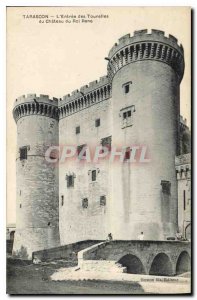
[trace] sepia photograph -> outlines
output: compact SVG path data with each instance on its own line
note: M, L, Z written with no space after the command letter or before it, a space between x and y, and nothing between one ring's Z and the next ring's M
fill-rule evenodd
M191 294L191 242L191 43L191 7L178 6L170 7L56 6L8 6L6 10L7 136L7 205L6 230L6 265L7 273L6 292L11 295L71 295L156 295Z

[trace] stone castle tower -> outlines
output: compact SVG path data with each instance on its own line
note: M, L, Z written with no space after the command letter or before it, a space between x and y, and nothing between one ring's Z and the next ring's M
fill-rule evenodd
M58 168L49 165L45 159L45 153L47 148L52 145L57 145L59 141L58 126L58 103L57 99L50 100L49 98L41 95L38 99L35 94L30 94L26 97L21 97L15 100L14 115L15 120L17 123L17 142L16 165L16 175L17 181L16 202L16 231L13 250L15 253L22 252L23 255L29 255L35 248L40 249L54 247L60 244L59 231L59 212L58 208L59 204L58 197Z
M152 30L151 34L147 34L147 30L142 30L134 33L133 37L126 35L119 39L119 43L114 45L109 54L108 73L112 83L112 109L113 121L112 134L114 143L124 144L129 147L131 143L135 145L146 145L150 151L151 162L147 164L133 165L128 166L124 164L113 169L113 188L112 197L114 201L114 228L117 223L115 232L118 239L134 238L137 232L143 231L147 239L162 239L175 233L177 229L177 198L176 175L174 165L174 160L179 151L178 147L179 125L179 85L182 78L184 69L183 48L178 46L176 38L170 35L167 39L162 31ZM131 120L127 119L125 125L121 127L120 122L122 115L131 110ZM121 182L121 186L114 183Z
M184 70L184 58L183 47L178 45L176 38L171 35L167 38L162 31L152 30L149 35L146 30L134 31L134 36L124 35L111 49L108 56L107 76L101 77L99 81L93 81L59 100L55 99L51 100L47 96L41 95L37 97L33 94L21 97L16 100L13 112L17 125L18 138L17 150L17 226L14 247L15 252L20 251L22 246L27 249L28 256L33 251L57 246L87 239L104 240L110 231L114 239L135 240L142 230L146 239L161 240L174 235L177 229L177 186L175 166L175 156L179 154L179 129L180 103L179 88ZM114 163L109 160L96 163L83 164L73 161L55 167L47 164L44 157L46 149L51 145L75 145L80 149L88 145L106 145L110 148L124 146L128 150L121 164ZM144 145L148 150L149 162L127 163L137 150Z

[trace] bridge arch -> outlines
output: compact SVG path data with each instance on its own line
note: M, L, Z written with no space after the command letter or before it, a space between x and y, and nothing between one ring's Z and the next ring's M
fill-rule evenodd
M120 263L123 267L127 267L127 273L136 274L146 274L145 268L143 264L139 258L135 255L131 254L127 254L125 255L119 259L118 263Z
M166 276L173 275L173 269L171 261L168 255L164 253L160 253L156 255L153 260L150 268L149 275L153 275Z
M190 257L187 251L182 251L179 256L177 260L176 267L176 274L178 275L183 273L188 272L191 270L191 264Z

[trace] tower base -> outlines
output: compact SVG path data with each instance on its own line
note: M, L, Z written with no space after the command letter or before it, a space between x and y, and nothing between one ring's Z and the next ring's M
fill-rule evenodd
M47 249L60 246L59 228L55 227L50 227L48 228L30 228L16 229L12 254L17 257L24 259L32 259L32 252L35 251Z

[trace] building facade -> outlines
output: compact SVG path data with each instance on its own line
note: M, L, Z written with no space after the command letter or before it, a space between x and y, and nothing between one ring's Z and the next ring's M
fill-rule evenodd
M178 202L177 179L175 164L175 156L181 155L180 106L180 85L184 71L184 56L183 47L177 43L177 39L173 36L166 37L163 31L153 30L148 34L147 30L135 31L133 36L125 35L113 46L108 55L107 75L82 87L59 99L55 98L51 99L46 95L31 94L17 98L14 105L13 115L17 124L17 226L13 251L18 254L23 246L28 256L34 251L89 239L104 240L110 232L115 240L135 240L142 231L146 240L164 240L168 237L174 236L178 228ZM109 159L87 160L98 145L103 146L108 152ZM68 155L64 147L69 145L75 146L77 150L75 154L77 158L63 159ZM50 145L60 153L59 159L51 152L46 152ZM118 156L121 158L119 162L113 159ZM143 156L144 160L137 158ZM45 159L48 153L49 159Z
M191 240L191 157L190 153L186 153L176 157L176 167L178 186L178 223L179 231L184 238L190 240Z

